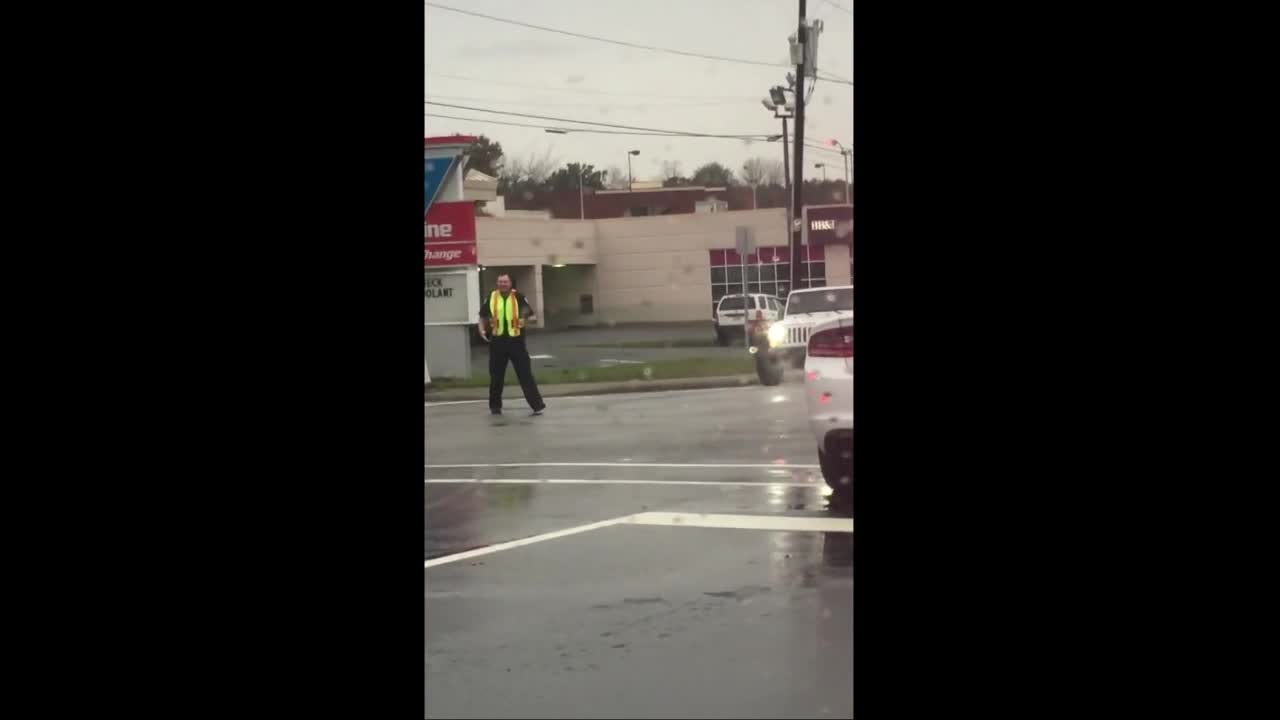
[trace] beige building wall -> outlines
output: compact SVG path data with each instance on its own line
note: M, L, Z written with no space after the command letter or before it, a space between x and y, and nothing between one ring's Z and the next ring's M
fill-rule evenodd
M785 245L785 215L782 209L598 220L598 280L600 289L597 314L610 322L660 322L710 320L711 299L709 249L735 247L735 227L740 225L754 228L757 246Z
M709 249L734 248L736 226L753 227L757 247L787 245L785 211L779 207L759 210L595 220L541 220L477 218L478 249L482 263L489 267L527 267L534 287L525 287L542 320L546 308L554 304L558 311L577 310L579 293L591 292L594 296L595 322L664 322L710 320L711 299ZM849 247L836 245L826 248L827 284L848 285ZM554 298L546 298L544 275L569 269L540 268L556 264L595 265L593 278L570 271L571 282L553 283Z
M477 249L482 263L495 266L556 264L597 263L595 221L477 218Z
M567 265L561 268L543 266L542 318L546 327L559 329L575 325L590 325L598 322L598 311L587 315L581 313L581 295L593 295L593 306L598 303L597 268L593 265Z
M827 286L844 286L852 284L850 274L850 249L847 245L839 244L827 245L825 251L825 262L826 282Z

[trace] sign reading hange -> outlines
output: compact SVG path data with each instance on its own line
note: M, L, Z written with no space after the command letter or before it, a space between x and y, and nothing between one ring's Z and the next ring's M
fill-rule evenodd
M473 265L478 264L476 247L475 243L435 243L428 240L424 242L424 267L458 266Z
M424 225L424 267L477 265L476 226L474 206L471 201L457 202L436 202L426 214Z

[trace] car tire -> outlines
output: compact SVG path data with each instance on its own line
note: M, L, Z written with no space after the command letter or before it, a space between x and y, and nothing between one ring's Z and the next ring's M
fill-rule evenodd
M756 368L758 377L762 385L769 386L779 385L783 379L784 368L782 360L773 353L763 350L756 353Z
M722 329L716 328L716 340L718 345L722 347L727 347L729 344L729 339L726 333Z
M831 456L820 447L818 449L819 464L824 480L836 495L852 494L852 478L851 463L847 464L842 462L842 458Z

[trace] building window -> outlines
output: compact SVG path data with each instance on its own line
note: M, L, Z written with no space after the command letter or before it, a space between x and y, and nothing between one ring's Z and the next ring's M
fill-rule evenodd
M746 273L747 291L785 298L790 290L790 253L787 247L766 247L758 250L746 258ZM734 249L710 250L710 275L713 306L724 295L743 292L743 263ZM826 286L824 246L801 246L800 287L822 287Z

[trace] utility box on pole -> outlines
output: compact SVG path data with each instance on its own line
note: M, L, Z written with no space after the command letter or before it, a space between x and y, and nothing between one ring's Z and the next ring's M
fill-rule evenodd
M815 20L811 23L806 24L807 30L807 38L803 49L803 53L796 33L789 36L791 62L796 65L805 64L805 75L810 78L816 78L817 67L818 39L823 27L823 20Z

